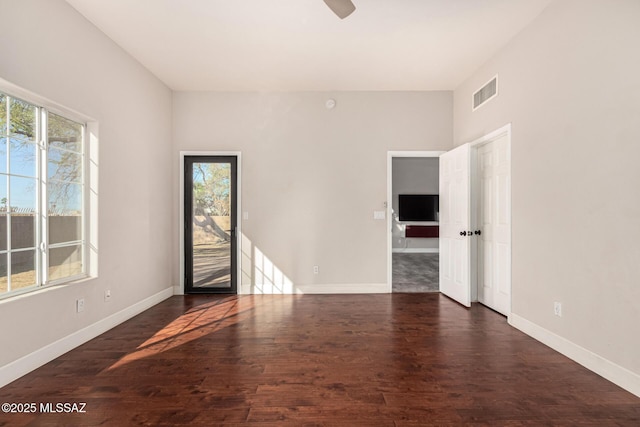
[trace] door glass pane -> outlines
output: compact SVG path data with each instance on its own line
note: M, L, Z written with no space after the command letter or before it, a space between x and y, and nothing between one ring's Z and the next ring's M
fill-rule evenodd
M194 163L192 180L193 184L192 216L193 266L193 288L231 288L231 163Z
M56 280L77 275L83 273L82 258L82 245L75 245L73 246L50 249L49 252L49 268L48 272L50 281Z
M19 289L35 285L36 281L35 268L35 250L30 250L11 253L11 290Z

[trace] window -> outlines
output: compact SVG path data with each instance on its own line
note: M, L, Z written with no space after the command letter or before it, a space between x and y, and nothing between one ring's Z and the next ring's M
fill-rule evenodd
M0 92L0 298L40 288L46 285L62 283L86 276L85 201L85 125L64 115L46 108Z

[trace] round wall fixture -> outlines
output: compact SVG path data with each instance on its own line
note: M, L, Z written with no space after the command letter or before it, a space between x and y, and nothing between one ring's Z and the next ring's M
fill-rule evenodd
M336 101L333 99L328 99L325 104L326 108L329 109L333 109L336 105Z

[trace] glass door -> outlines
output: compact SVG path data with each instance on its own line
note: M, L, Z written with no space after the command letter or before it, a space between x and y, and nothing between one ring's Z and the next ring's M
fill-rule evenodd
M184 156L185 186L184 192L185 232L185 293L236 293L236 248L237 158L233 156Z

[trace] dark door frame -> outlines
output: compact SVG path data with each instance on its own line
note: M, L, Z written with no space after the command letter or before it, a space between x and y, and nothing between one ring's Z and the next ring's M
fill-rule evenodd
M202 154L182 153L181 158L182 176L182 199L181 203L182 211L182 260L181 264L183 288L184 293L238 294L238 227L238 214L240 206L239 199L239 153L210 153ZM192 182L193 164L198 162L231 163L231 188L230 225L231 230L230 265L231 286L227 288L203 288L193 287L193 249L192 220L191 216L192 210L193 180Z

